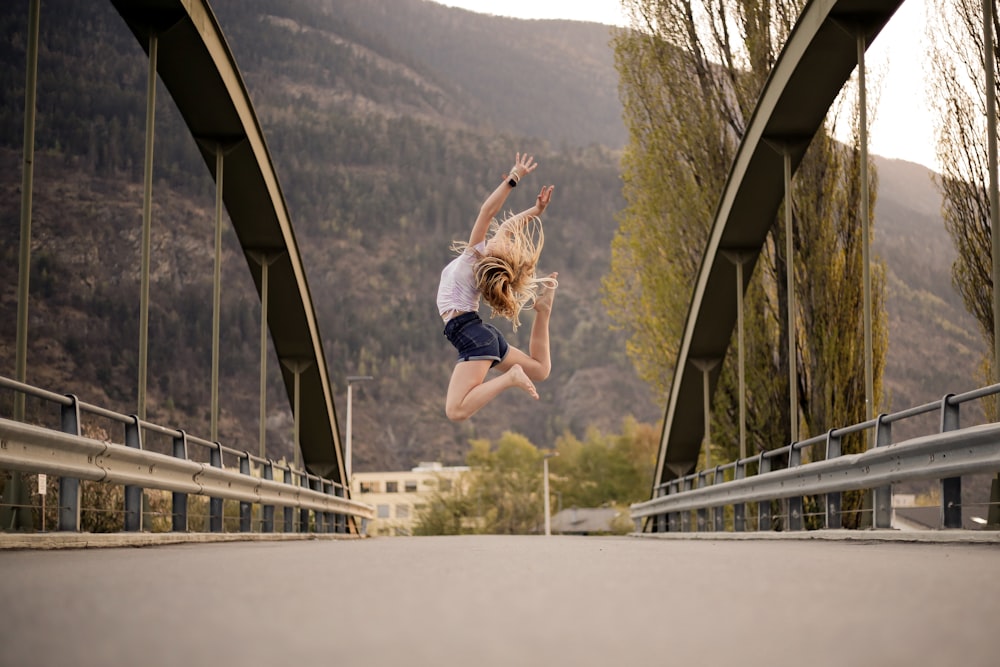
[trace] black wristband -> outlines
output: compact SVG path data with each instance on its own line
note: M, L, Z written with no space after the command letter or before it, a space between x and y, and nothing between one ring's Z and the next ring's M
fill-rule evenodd
M512 188L517 186L517 181L515 178L511 177L507 182Z

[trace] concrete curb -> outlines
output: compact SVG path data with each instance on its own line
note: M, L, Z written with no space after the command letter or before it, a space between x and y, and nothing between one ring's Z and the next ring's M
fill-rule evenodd
M119 533L99 534L70 532L66 533L0 533L0 550L14 550L18 549L39 550L140 547L182 544L195 544L254 541L259 542L273 542L315 540L345 540L362 539L358 536L350 534L316 533Z
M764 540L860 542L869 543L894 542L940 544L979 544L1000 545L1000 531L943 530L939 531L852 530L816 530L814 531L782 532L746 532L738 533L730 532L646 533L631 533L630 537L675 540L756 541Z

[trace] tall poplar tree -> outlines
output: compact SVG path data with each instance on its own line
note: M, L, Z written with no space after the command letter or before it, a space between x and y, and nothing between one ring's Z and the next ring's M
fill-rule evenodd
M622 0L632 19L631 28L616 33L614 47L629 141L621 164L627 207L620 213L610 272L604 282L606 306L629 335L628 351L641 376L665 397L670 385L692 292L717 205L732 162L765 81L804 3L796 0L721 0L713 3L684 0ZM794 178L793 195L798 385L803 435L820 433L831 427L865 420L859 156L857 149L837 144L822 129L813 140ZM769 233L746 296L747 433L750 452L786 445L790 439L787 342L784 223L781 215ZM738 455L738 403L735 335L715 397L713 414L714 460ZM879 401L886 343L883 271L873 266L873 328L876 407ZM844 444L848 452L862 447L861 439Z
M934 0L928 22L931 50L930 100L937 117L937 155L941 171L938 181L944 199L942 213L945 224L957 251L952 273L954 285L961 295L967 310L975 317L988 348L983 360L984 382L996 377L996 367L993 363L994 331L990 206L988 193L989 179L987 159L985 77L984 66L983 3L979 0ZM999 63L995 33L989 52L996 68ZM996 34L997 3L993 1L994 29Z

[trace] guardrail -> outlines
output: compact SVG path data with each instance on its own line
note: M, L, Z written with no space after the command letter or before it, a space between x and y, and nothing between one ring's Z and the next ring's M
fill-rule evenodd
M167 428L79 401L74 395L61 395L0 377L0 387L47 401L60 407L61 431L0 418L0 469L59 475L59 531L80 530L80 479L125 485L125 531L141 531L143 489L158 489L172 492L172 529L180 533L188 530L187 502L189 493L210 497L209 531L223 533L223 499L240 500L240 532L252 531L252 504L262 505L261 532L274 532L274 506L284 507L284 532L308 532L313 511L316 532L364 533L365 522L374 518L373 506L350 500L341 484L262 458L192 436L181 430ZM82 436L82 414L102 417L123 426L123 444ZM156 433L172 439L172 456L143 449L146 433ZM207 449L209 463L193 461L188 455L191 445ZM239 472L223 467L223 454L239 459ZM251 475L251 466L259 468L260 477ZM276 471L283 472L281 481L273 479ZM300 509L299 520L295 522L294 509ZM357 519L363 520L360 529L356 524Z
M873 489L873 527L889 528L891 524L891 484L909 480L942 479L942 516L944 528L961 528L961 475L1000 471L1000 422L959 429L960 404L1000 393L1000 383L959 395L948 394L941 400L843 428L750 457L678 478L655 487L653 499L632 505L630 514L640 532L644 521L649 532L689 531L694 523L698 531L725 531L724 507L733 506L732 529L737 532L746 530L746 504L758 502L758 530L772 530L771 502L779 500L787 501L787 530L803 530L803 496L824 496L823 521L825 528L842 528L841 492ZM940 415L940 432L893 444L892 423L937 411ZM873 446L861 454L841 455L841 442L845 436L874 429ZM825 460L802 464L802 450L825 444ZM991 500L990 525L994 528L1000 508L993 506ZM776 460L788 466L774 471ZM756 468L756 474L748 477L748 471ZM1000 485L994 480L994 496ZM727 472L733 478L726 482Z

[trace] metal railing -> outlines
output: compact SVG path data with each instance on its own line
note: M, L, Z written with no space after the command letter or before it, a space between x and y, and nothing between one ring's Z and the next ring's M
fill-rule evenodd
M681 477L657 486L651 500L631 505L631 515L639 532L645 529L652 532L689 531L694 523L698 531L725 531L725 507L732 506L732 530L739 532L747 529L747 504L757 502L757 529L763 531L774 529L771 501L787 501L786 529L803 530L803 497L818 496L826 497L820 513L825 528L842 528L841 492L869 489L873 490L873 528L890 528L892 519L891 484L904 481L942 479L941 509L944 528L961 528L961 475L1000 471L1000 422L964 428L959 428L960 405L1000 393L1000 383L958 395L950 394L937 401L841 428L789 445ZM939 432L893 444L892 425L902 420L938 411L940 416ZM859 454L842 455L841 446L844 437L873 430L872 447ZM802 450L825 445L824 460L802 464Z
M59 475L58 531L80 531L80 479L124 485L124 530L141 531L143 489L157 489L172 492L172 531L188 531L188 494L209 496L209 532L223 532L223 499L240 501L240 532L251 532L254 503L262 506L260 532L275 532L275 506L284 507L283 532L307 532L312 527L322 533L363 533L366 522L374 518L374 507L349 499L344 485L277 462L195 437L181 430L168 428L80 401L77 397L50 392L0 376L0 387L59 406L60 430L0 418L0 469ZM122 444L83 436L82 415L104 418L123 428ZM143 446L146 434L156 434L172 439L172 455L148 451ZM190 457L191 447L201 447L209 462L199 462ZM238 471L224 467L223 456L238 458ZM274 480L275 472L282 472L282 480ZM296 522L295 509L301 510Z

